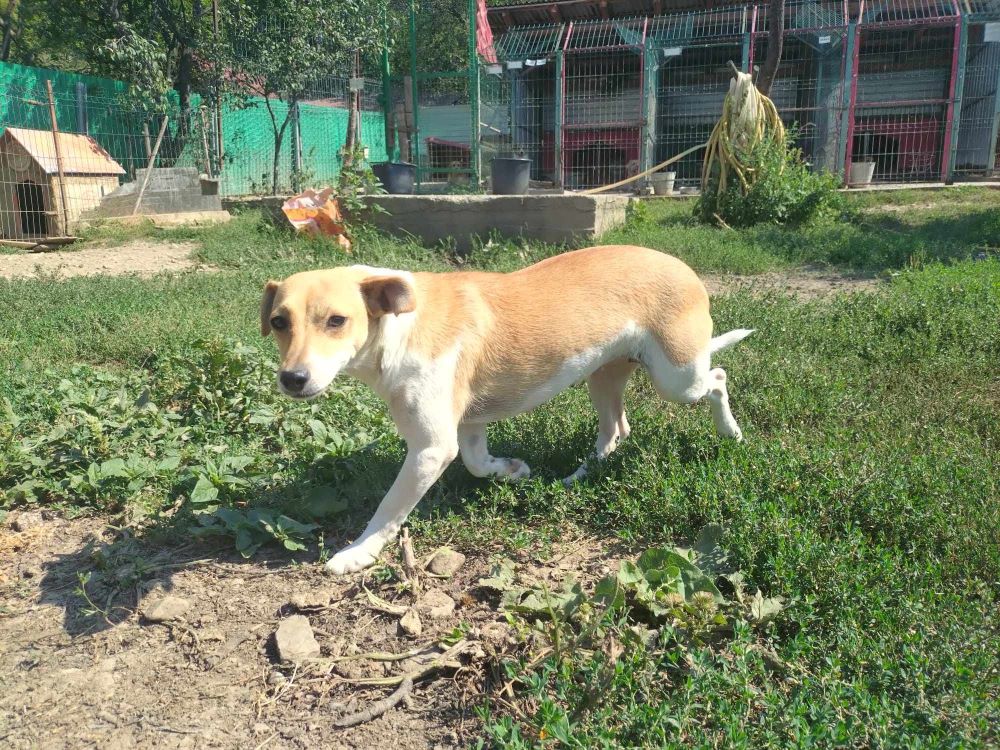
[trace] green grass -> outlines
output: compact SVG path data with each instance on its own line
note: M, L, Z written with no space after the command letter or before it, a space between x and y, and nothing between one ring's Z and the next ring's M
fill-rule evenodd
M872 195L851 196L852 219L825 227L728 232L687 223L688 204L660 201L608 240L637 242L676 252L700 270L751 272L814 264L868 272L899 271L884 292L803 303L779 296L728 295L713 301L717 328L754 327L758 333L718 359L729 372L733 407L747 438L740 445L716 437L706 406L682 407L659 402L645 378L636 378L627 397L633 436L589 480L568 490L552 480L571 472L591 448L597 424L584 389L573 389L529 415L491 427L493 453L526 458L536 473L526 485L509 486L472 479L459 464L450 468L417 509L412 526L427 546L444 539L464 549L542 548L572 532L617 538L636 554L649 546L690 541L707 521L724 525L723 542L751 589L786 598L788 606L770 626L758 628L740 620L725 638L700 640L664 634L655 648L628 643L624 625L608 624L607 635L624 641L626 650L609 673L598 648L548 658L524 674L516 662L505 668L520 677L517 714L487 700L482 710L489 743L505 746L621 747L983 747L1000 742L1000 544L1000 284L998 192L886 194L895 209L882 211ZM358 531L394 475L404 450L380 402L365 388L348 381L314 405L294 404L273 394L273 343L258 336L257 303L265 279L347 260L330 243L295 239L250 213L226 227L149 235L198 241L198 254L219 271L149 279L87 279L0 282L0 509L30 502L147 523L167 535L193 526L234 539L244 551L275 540L315 548L317 531L276 519L280 513L332 533L336 542ZM364 233L352 261L443 271L458 262L445 253ZM466 266L510 270L556 250L507 245L473 254ZM601 701L588 698L586 685L605 680ZM165 521L159 514L177 501L182 511Z
M844 220L803 227L760 226L745 230L726 232L698 223L691 215L693 200L655 200L641 206L636 219L624 228L610 233L605 240L655 247L679 256L698 270L750 274L802 265L840 268L850 272L873 273L969 258L981 252L994 255L1000 253L1000 190L959 188L937 191L898 191L850 194Z

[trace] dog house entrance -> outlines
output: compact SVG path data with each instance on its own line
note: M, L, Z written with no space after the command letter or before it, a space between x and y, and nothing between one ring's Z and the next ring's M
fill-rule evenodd
M44 210L44 197L41 186L31 181L25 181L17 185L17 195L20 217L21 232L28 236L44 236L46 232L46 218Z

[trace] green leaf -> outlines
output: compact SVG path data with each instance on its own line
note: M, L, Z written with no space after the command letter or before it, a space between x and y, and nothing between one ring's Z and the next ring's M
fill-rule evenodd
M173 471L179 468L181 461L181 457L178 455L166 457L158 462L157 467L157 471Z
M126 468L126 464L124 460L120 458L116 458L103 462L100 466L99 474L104 477L123 477L127 475Z
M750 612L751 616L757 623L762 624L776 617L784 607L784 599L781 597L764 598L759 588L750 603Z
M717 575L730 572L732 568L727 553L721 548L720 544L724 531L722 526L711 522L701 529L695 541L693 551L693 563L704 572Z
M218 497L219 492L210 479L204 476L200 476L191 493L190 502L197 504L204 504L214 502Z
M509 591L513 586L515 578L515 564L510 560L505 558L491 568L490 577L480 578L478 581L478 586L501 592Z

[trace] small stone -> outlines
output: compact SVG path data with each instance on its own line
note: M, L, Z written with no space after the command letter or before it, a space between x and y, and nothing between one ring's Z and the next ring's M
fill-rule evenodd
M330 593L321 591L307 591L303 592L297 592L292 595L290 599L290 603L297 611L305 611L321 609L328 607L331 600Z
M297 662L309 658L319 656L320 651L319 645L314 636L307 618L302 615L294 615L282 621L275 633L275 643L279 658L283 661Z
M270 732L270 727L266 723L258 722L253 725L252 731L254 735L259 736L263 735Z
M419 611L426 614L432 619L443 619L448 617L454 612L456 604L452 598L440 591L436 590L429 590L422 597L418 606Z
M25 532L35 528L41 525L43 520L41 513L35 512L24 512L17 515L10 523L11 528L17 532Z
M442 576L449 577L453 575L461 568L467 558L463 553L455 551L447 547L441 547L429 561L427 568L432 574Z
M267 678L267 684L272 687L276 687L282 685L287 682L287 678L280 672L276 671L272 671Z
M400 629L406 634L413 637L421 636L422 630L422 624L418 615L415 609L411 608L402 616L399 622Z
M187 612L190 607L190 603L186 600L178 597L171 596L167 596L148 606L143 608L142 615L146 620L152 623L159 623L179 619Z

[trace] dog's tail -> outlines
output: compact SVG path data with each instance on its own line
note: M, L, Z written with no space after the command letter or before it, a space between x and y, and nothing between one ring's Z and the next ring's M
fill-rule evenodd
M710 341L709 351L713 354L731 346L741 341L754 332L754 329L734 329L734 330L713 338Z

